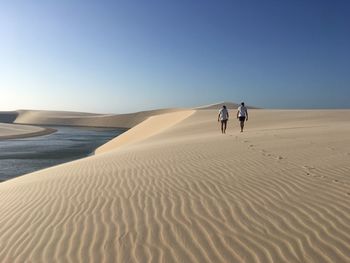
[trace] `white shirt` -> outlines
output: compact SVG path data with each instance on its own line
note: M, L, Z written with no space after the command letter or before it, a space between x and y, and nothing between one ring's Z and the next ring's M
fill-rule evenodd
M238 113L239 111L238 117L246 117L247 113L247 109L246 107L241 105L241 106L238 107Z
M221 110L220 108L219 115L219 119L222 120L227 120L229 115L228 116L228 112L227 109L223 108Z

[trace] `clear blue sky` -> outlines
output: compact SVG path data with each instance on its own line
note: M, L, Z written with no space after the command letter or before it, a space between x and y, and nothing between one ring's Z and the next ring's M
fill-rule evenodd
M248 104L268 108L350 108L350 1L328 0L249 0L239 1L173 0L112 1L66 0L49 1L9 0L0 2L0 110L21 109L25 108L117 113L164 107L196 106L222 101L239 102L243 100Z

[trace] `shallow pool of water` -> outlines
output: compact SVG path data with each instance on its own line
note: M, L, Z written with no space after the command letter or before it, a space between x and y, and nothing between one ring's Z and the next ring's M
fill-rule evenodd
M16 139L0 141L0 181L4 181L21 175L59 164L85 157L93 153L95 149L115 137L127 130L125 129L93 128L82 127L48 126L57 130L57 132L48 135L22 139Z

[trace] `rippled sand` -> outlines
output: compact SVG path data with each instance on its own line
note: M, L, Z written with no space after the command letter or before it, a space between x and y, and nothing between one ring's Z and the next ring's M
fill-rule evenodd
M230 120L227 135L222 135L219 130L216 110L195 110L169 113L152 117L98 149L94 156L51 168L8 181L0 184L0 262L316 262L350 262L350 111L304 111L252 110L244 133L239 132L238 122L234 119Z

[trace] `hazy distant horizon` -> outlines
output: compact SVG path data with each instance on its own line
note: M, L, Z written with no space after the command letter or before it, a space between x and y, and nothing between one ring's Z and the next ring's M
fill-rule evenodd
M350 108L350 30L350 1L295 1L283 2L254 0L245 2L229 1L212 2L208 1L186 1L166 2L158 0L144 1L61 1L53 2L33 1L18 1L0 2L0 35L2 40L0 44L0 111L22 109L74 111L104 113L122 113L169 107L194 107L224 101L241 102L263 108L303 109L308 108L321 109Z
M25 110L29 110L56 111L79 112L86 113L109 114L122 114L133 113L143 111L148 111L161 109L172 108L195 108L203 106L211 105L212 104L220 104L224 105L226 103L221 103L217 102L219 103L210 103L198 105L180 106L173 106L155 107L151 105L150 105L140 108L133 110L127 110L127 109L116 112L102 111L87 111L76 109L42 108L29 108L7 109L0 109L0 112L5 111L10 111L8 112L14 111ZM248 104L248 106L253 107L258 109L275 110L335 110L350 109L350 107L338 107L321 108L313 107L306 108L299 107L301 108L273 107L262 107L258 105L252 105ZM232 103L237 103L238 105L238 102L233 102L232 100ZM233 107L229 107L230 110ZM219 105L218 106L219 109Z

